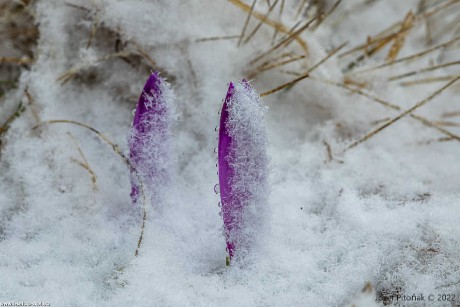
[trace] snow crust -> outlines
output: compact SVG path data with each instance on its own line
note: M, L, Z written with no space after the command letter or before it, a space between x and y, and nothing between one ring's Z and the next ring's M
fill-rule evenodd
M178 167L174 175L175 184L161 215L149 212L139 257L135 257L143 211L131 205L129 169L107 144L90 131L71 124L48 124L32 131L37 122L31 108L13 122L5 137L0 159L0 301L48 301L53 306L115 306L126 305L169 306L340 306L356 302L372 302L380 295L424 293L460 295L460 147L457 141L437 141L445 135L407 116L360 145L340 155L341 150L376 127L375 122L401 113L316 79L343 80L342 67L349 62L332 57L312 73L314 77L263 99L270 108L266 121L272 170L270 178L272 189L267 211L270 226L264 234L263 249L249 266L225 266L225 241L214 186L217 182L214 127L218 125L221 100L229 81L242 79L249 72L248 61L269 48L274 30L263 25L251 40L239 48L235 39L201 41L202 38L240 35L247 14L227 1L204 1L75 0L71 3L88 8L90 13L59 0L44 0L36 2L35 15L40 33L35 64L21 75L18 86L0 101L0 124L21 100L27 104L23 93L27 86L40 120L69 119L85 123L103 133L126 152L133 110L149 72L142 56L97 61L115 50L117 35L107 29L119 32L119 37L128 52L141 48L151 56L175 90L177 109L182 118L172 131ZM286 70L305 69L322 59L328 51L346 41L350 47L365 43L368 35L375 35L418 8L419 1L374 1L346 0L318 29L301 34L309 48L308 60L287 65ZM445 84L439 82L406 87L387 78L433 64L459 59L458 47L438 50L416 60L384 68L357 78L369 82L369 92L406 110ZM458 83L414 113L434 121L442 120L442 114L460 110ZM275 70L256 76L251 84L260 94L293 79L292 75ZM424 26L412 29L399 58L426 49ZM82 157L68 131L75 138L97 178L98 192L94 191L88 171L72 161ZM287 1L282 20L289 28L295 24L298 1ZM85 66L78 75L62 85L57 79L71 68ZM101 24L90 49L87 44L94 13ZM365 68L379 64L386 55L385 50L361 63ZM429 72L432 77L458 73L458 65ZM451 40L455 28L435 36L435 44ZM361 291L368 281L375 291L363 299ZM266 12L266 1L258 1L255 10ZM326 143L332 148L333 158L329 163ZM454 134L460 134L459 127L448 127ZM251 20L251 30L259 21ZM294 41L291 47L300 50Z

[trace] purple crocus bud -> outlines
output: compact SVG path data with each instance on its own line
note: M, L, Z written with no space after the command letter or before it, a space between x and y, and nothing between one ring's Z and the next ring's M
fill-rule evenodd
M175 112L174 103L174 94L168 83L156 72L151 74L145 85L136 107L132 129L129 141L131 168L131 183L132 187L131 196L134 204L139 199L140 185L139 179L141 180L146 193L150 198L151 204L158 207L163 201L165 189L169 184L173 167L171 136L171 127L177 117Z
M249 252L254 245L267 223L269 187L268 180L268 165L269 161L266 150L268 142L265 129L265 108L261 104L259 95L251 87L247 81L243 80L242 82L230 83L226 98L222 107L219 132L218 157L219 185L221 200L221 204L227 248L230 258L235 256L242 257Z

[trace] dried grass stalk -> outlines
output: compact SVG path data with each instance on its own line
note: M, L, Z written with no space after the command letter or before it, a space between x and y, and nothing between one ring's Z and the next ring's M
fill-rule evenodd
M400 34L395 37L394 42L390 49L386 59L388 62L392 62L396 60L397 56L404 45L405 40L407 35L410 32L404 30L408 30L412 28L414 23L414 14L410 11L409 11L406 16L402 24L402 30L401 28Z
M459 76L442 87L426 98L416 104L412 107L403 112L391 120L374 130L370 132L358 140L349 145L343 152L353 148L362 143L366 141L402 118L410 114L414 111L427 103L440 94L458 80L460 76Z

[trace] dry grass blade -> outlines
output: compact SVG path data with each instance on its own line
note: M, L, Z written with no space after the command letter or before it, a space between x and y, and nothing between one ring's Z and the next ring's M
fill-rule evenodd
M296 13L295 18L296 20L299 17L303 10L303 8L304 8L307 1L308 0L303 0L301 1Z
M57 81L61 82L61 86L70 80L82 70L88 68L92 66L92 62L88 64L75 66L70 69L62 75L61 76L57 78ZM127 57L133 53L130 52L119 52L111 54L110 54L100 58L95 61L93 65L115 58L120 57Z
M74 137L69 131L68 134L74 143L78 151L80 156L83 161L73 158L71 158L73 162L79 165L86 170L87 170L90 176L92 184L93 189L93 193L98 191L97 181L97 177L95 173L90 166L84 154L75 137Z
M307 72L310 73L317 69L318 67L324 63L333 56L344 47L347 45L347 42L344 43L338 47L337 47L332 50L323 58L318 62L307 69ZM302 76L303 75L302 73L294 72L285 72L291 74L298 76Z
M30 58L26 57L19 58L11 57L0 57L0 64L4 63L13 64L23 65L26 64L30 64L34 62L34 60Z
M64 4L70 7L81 10L87 12L88 12L90 11L91 10L83 6L78 5L71 3L65 2Z
M91 25L91 28L87 45L86 47L87 49L91 47L92 43L94 40L99 23L99 16L97 12L94 15Z
M279 43L278 43L252 60L251 59L250 64L256 63L258 61L272 52L283 46L286 46L300 35L304 30L308 28L311 24L318 16L316 16L310 20L303 26L299 29L282 38Z
M312 23L319 18L320 15L316 15L316 16L311 19L312 20L307 21L305 25L291 34L286 38L287 40L285 44L285 46L289 46L292 41L300 36L305 30L309 28Z
M345 84L329 80L318 79L311 77L312 80L317 80L346 90L352 93L360 95L391 109L399 111L402 109L398 106L373 95L367 93L359 89L351 87ZM446 135L450 138L460 141L460 137L443 128L438 126L427 119L421 116L413 114L409 114L410 117L429 127L430 127ZM387 122L391 120L391 117L384 121Z
M394 42L390 49L386 59L388 62L392 62L396 60L397 56L404 45L405 40L407 35L409 32L404 30L408 30L412 28L414 23L414 14L410 11L409 11L406 16L402 24L402 28L400 32L400 34L395 37Z
M410 114L414 111L427 103L440 94L446 89L458 80L460 79L460 76L455 79L449 82L445 85L426 98L416 104L412 107L403 112L391 120L374 130L365 135L365 136L349 145L343 152L353 148L362 143L366 141L402 118Z
M113 142L103 134L94 128L86 124L71 120L47 120L34 127L33 126L33 131L44 125L57 124L63 123L76 125L82 127L91 131L97 135L101 139L106 143L111 146L113 150L123 161L129 168L134 170L137 177L137 179L140 184L141 193L143 202L143 213L141 229L140 235L138 240L137 247L134 254L138 256L139 251L142 241L144 233L145 225L147 217L147 200L143 183L136 170L133 166L129 160L123 153L120 149L118 145Z
M318 19L318 23L314 26L313 31L317 29L324 21L327 17L331 15L342 1L343 0L337 0L334 4L329 11L324 14L321 14L319 18Z
M224 36L208 37L196 39L194 42L198 43L205 42L221 40L229 40L236 39L240 37L239 35L231 35L227 36Z
M238 41L237 46L240 47L241 42L244 37L246 30L250 20L250 18L254 9L255 5L257 1L258 0L253 0L252 4L249 11L246 19L240 36Z
M251 79L261 73L272 69L278 67L289 64L290 63L298 61L303 59L307 57L305 55L301 55L282 61L273 63L266 65L262 65L257 68L256 71L248 76L248 79Z
M426 44L428 45L432 45L433 41L432 30L431 19L432 18L429 17L425 18L425 30ZM421 0L419 4L419 6L418 13L422 12L424 8L427 4L427 0Z
M250 39L254 36L262 25L266 21L268 17L275 7L279 1L280 0L276 0L273 4L269 9L267 13L265 14L264 18L260 20L260 21L257 25L244 41L244 44L248 43Z
M456 111L452 112L447 112L442 114L442 117L445 118L457 117L460 116L460 111Z
M351 70L355 67L366 58L370 57L375 54L382 49L395 38L398 36L394 35L378 41L378 42L371 47L372 43L370 43L372 39L368 38L369 45L365 46L364 53L347 65L343 72L347 72Z
M412 55L401 58L392 62L389 62L359 71L353 73L357 74L372 71L383 68L388 66L407 61L415 59L425 55L434 51L448 46L460 40L460 37L456 37L453 39L449 40L449 41L433 47Z
M290 81L264 93L260 94L261 97L264 97L277 92L286 88L292 86L298 82L308 77L309 77L309 73L307 73L295 79Z
M456 78L458 76L456 75L449 75L447 76L433 77L415 80L411 81L404 82L398 83L402 86L406 86L404 87L432 83L441 82L451 80Z
M452 138L447 137L443 137L441 138L431 139L424 141L422 141L418 142L418 145L428 145L434 142L449 142L455 140Z
M281 17L283 13L285 4L285 0L282 0L280 6L279 14L278 17L280 21L281 19ZM273 35L271 44L273 45L277 36L278 32L278 30L276 29L274 29L274 33Z
M384 41L390 41L396 37L410 30L411 29L402 29L398 31L399 32L389 34L384 36L378 36L378 35L373 38L368 37L367 42L364 44L357 46L338 55L339 58L341 58L356 52L364 49L368 49L371 45L380 43Z
M2 126L0 126L0 137L4 135L8 130L13 121L19 117L25 111L25 107L22 102L20 102L14 113L9 116Z
M136 47L137 51L146 61L150 66L151 70L153 70L157 65L156 63L150 56L142 47L143 46L139 45L136 41L131 41L132 44ZM121 54L120 57L123 57Z
M425 68L394 76L388 78L388 81L392 81L396 80L415 75L421 73L436 70L442 68L451 66L458 65L460 64L460 61L453 61L455 62L450 62L437 65Z
M278 30L279 32L284 33L288 33L289 30L280 22L277 22L272 20L268 18L267 17L264 21L264 23ZM235 5L241 9L247 12L249 12L251 7L247 5L240 0L227 0L231 3ZM297 37L295 39L301 47L305 52L308 52L308 46L301 38ZM251 15L260 20L264 19L264 15L259 13L254 10L251 14Z
M333 56L344 47L349 43L347 42L344 43L330 51L327 55L318 62L309 68L307 71L311 73L321 65L324 63Z
M298 82L308 77L309 77L310 73L312 72L334 55L336 53L348 43L345 43L330 52L326 56L307 70L307 72L301 75L297 78L279 86L273 89L263 93L260 96L262 97L275 93L288 87L292 86Z
M41 120L35 105L34 100L27 87L26 88L24 91L28 101L28 105L29 105L32 112L32 114L37 124L41 121Z
M389 27L376 35L369 41L364 44L360 45L349 50L339 55L340 58L361 50L370 44L373 44L383 40L387 40L387 39L396 37L410 30L410 28L406 29L402 29L402 22L398 22L393 24ZM418 13L414 18L414 26L418 22L422 21L431 16L439 12L453 4L459 2L459 0L455 0L451 1L448 1L448 3L442 4L431 11L423 13ZM400 29L395 33L392 32L396 29ZM423 8L419 10L423 12Z
M437 121L433 123L437 125L439 126L452 127L460 127L460 123L447 121Z
M424 19L428 18L441 11L455 4L460 3L460 1L458 0L449 0L451 1L446 1L446 3L443 3L437 7L436 6L433 10L423 13L419 16L417 17Z

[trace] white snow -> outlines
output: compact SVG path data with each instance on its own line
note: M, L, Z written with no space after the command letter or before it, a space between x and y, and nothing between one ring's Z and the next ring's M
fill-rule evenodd
M269 144L271 194L268 207L270 226L264 236L264 251L250 265L225 267L226 253L218 200L213 188L218 181L213 150L217 145L215 128L228 82L241 80L257 67L247 64L261 52L269 49L274 30L263 24L250 42L237 48L237 39L199 41L203 38L240 35L247 14L229 1L72 0L71 4L86 7L89 13L58 0L39 0L33 5L40 36L36 52L37 61L22 73L17 87L0 99L0 126L20 102L29 105L23 94L27 86L40 121L63 119L74 120L94 127L127 152L127 140L134 108L150 69L142 50L156 62L156 67L175 89L177 110L182 118L172 130L178 167L175 177L175 186L161 215L148 211L145 233L138 257L134 257L142 220L142 209L131 204L129 169L108 145L87 129L71 124L44 124L32 131L38 122L29 106L3 137L0 164L0 301L43 301L55 306L116 306L127 305L168 306L332 306L352 304L367 306L378 296L397 294L460 294L460 145L457 140L437 141L446 135L407 116L345 153L341 151L383 123L374 122L394 117L445 85L448 81L406 87L387 78L417 69L460 59L458 44L435 51L424 57L355 76L355 81L369 83L365 91L401 107L399 111L317 80L343 81L342 69L356 57L331 58L312 73L313 77L263 99L270 109L265 118ZM304 71L346 40L348 50L404 18L409 10L417 12L419 0L383 1L346 0L315 31L307 30L301 36L309 46L308 59L284 65L283 70ZM459 111L460 80L414 113L432 121L458 121L460 117L442 118L442 113ZM433 17L433 46L458 36L458 27L452 20L459 14L459 3ZM296 78L275 68L254 77L251 84L260 94ZM399 58L427 49L424 22L411 29ZM82 159L68 131L75 137L97 179L98 192L93 190L90 173L71 159ZM299 1L286 1L281 21L289 28L295 24ZM404 81L436 76L459 75L458 65L411 77ZM356 71L383 63L389 47L362 62ZM87 65L64 84L57 80L71 68ZM86 49L93 18L101 21L91 46ZM258 1L255 10L266 13L267 1ZM138 54L98 60L122 51ZM286 50L300 53L302 49L294 40ZM368 281L374 289L368 294L361 293ZM460 127L442 126L458 136ZM324 141L331 146L333 158L330 162ZM251 18L249 32L259 23ZM276 8L270 18L280 18Z

